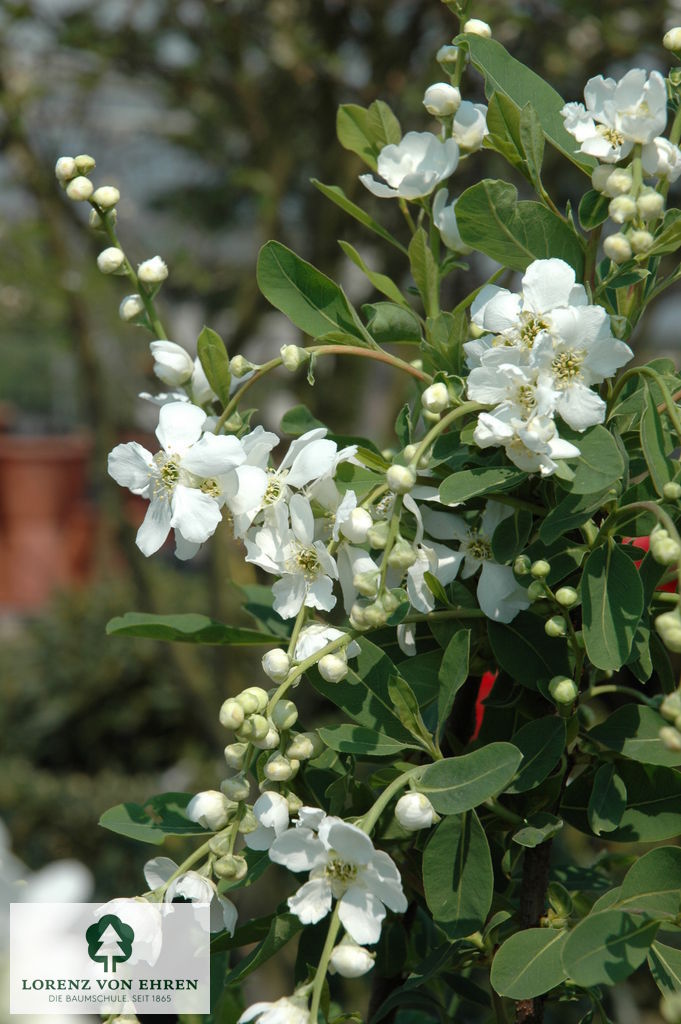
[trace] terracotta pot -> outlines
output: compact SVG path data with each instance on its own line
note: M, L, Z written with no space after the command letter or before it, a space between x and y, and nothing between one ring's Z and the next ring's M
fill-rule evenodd
M93 513L87 501L87 474L92 442L89 437L80 435L50 436L0 435L0 605L17 610L35 610L42 606L55 588L81 582L87 577L93 541Z

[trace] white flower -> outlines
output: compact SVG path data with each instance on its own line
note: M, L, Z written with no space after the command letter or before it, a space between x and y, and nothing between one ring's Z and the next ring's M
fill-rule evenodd
M577 458L581 451L573 444L559 437L554 421L548 417L536 416L526 420L514 418L509 408L494 414L480 413L473 437L475 442L480 448L503 446L508 459L525 472L549 476L558 469L555 459Z
M168 276L168 270L167 266L161 257L157 255L139 264L138 269L138 280L145 284L158 284L165 280Z
M164 902L171 903L175 900L179 902L192 902L210 905L210 932L226 930L230 935L234 934L238 916L236 908L231 901L219 895L215 884L209 879L194 871L188 871L174 879L167 887L164 894ZM150 890L154 891L165 885L178 869L178 865L168 857L156 857L145 863L144 872L145 878Z
M133 898L114 898L96 910L97 919L109 914L114 914L133 928L135 939L130 960L131 965L143 962L153 965L157 962L162 946L162 908L140 897Z
M153 372L161 381L171 387L178 387L186 383L192 376L194 369L194 362L186 350L179 345L167 340L158 340L150 343L150 349L154 362Z
M395 806L395 816L402 827L410 831L414 831L430 827L440 819L428 798L422 793L412 791L402 795Z
M375 195L382 198L400 197L411 200L429 195L439 183L449 177L457 167L459 156L459 147L453 139L442 141L430 132L408 132L398 145L390 144L381 149L377 163L378 174L388 183L379 182L370 174L360 175L360 181Z
M346 935L340 943L334 948L329 961L329 970L331 974L338 973L341 977L352 978L361 977L367 973L373 968L375 955L369 952L364 946L358 945Z
M666 178L671 182L675 182L681 174L681 150L667 139L661 136L654 139L643 147L641 156L643 169L647 175Z
M238 1019L237 1024L244 1024L257 1018L257 1024L311 1024L307 998L294 996L281 998L273 1002L262 1001L251 1005Z
M320 651L330 643L345 635L343 631L334 627L325 625L321 623L315 623L302 629L297 640L294 656L296 662L300 662L309 658ZM344 648L347 657L356 657L360 652L359 644L353 640Z
M245 834L244 839L247 846L255 850L268 850L276 838L288 829L289 823L289 807L286 798L276 792L267 791L258 798L253 806L253 811L259 826L253 831Z
M117 483L150 500L149 508L137 535L137 546L148 557L162 546L171 528L176 530L177 557L190 557L214 532L221 518L220 506L214 495L214 478L234 468L246 459L240 441L231 436L201 435L207 415L195 406L180 402L174 402L161 407L156 435L163 449L154 456L136 442L118 445L109 455L108 471Z
M439 82L427 87L423 100L423 105L429 113L437 117L446 117L455 113L461 102L461 94L459 89L448 83Z
M455 211L456 204L458 200L454 199L451 204L447 205L448 195L446 189L441 189L434 196L432 212L433 220L440 233L443 243L450 249L463 255L472 252L471 248L462 241L458 228Z
M492 34L489 24L482 20L474 18L466 21L462 28L462 32L468 34L472 34L480 36L484 38L490 38Z
M270 859L294 872L309 871L309 879L288 901L289 909L305 924L317 923L330 912L333 900L337 899L340 922L357 944L375 944L379 939L386 906L393 911L403 913L407 906L398 869L386 852L375 850L369 837L361 829L336 817L324 815L319 819L317 809L307 808L309 825L287 830L274 841L269 852Z
M223 793L209 790L200 792L194 796L187 806L186 811L187 816L190 820L199 824L204 828L210 831L218 831L224 828L229 820L230 803Z
M489 134L486 121L487 113L487 108L484 104L474 103L464 100L460 105L453 120L452 129L452 136L460 148L467 153L479 150L482 146L484 138Z
M592 78L587 82L584 92L586 106L579 103L567 103L562 110L566 130L580 143L580 151L593 156L606 163L615 163L629 155L635 143L649 144L664 131L667 120L667 97L664 77L655 70L648 76L643 68L630 69L619 81L599 76Z

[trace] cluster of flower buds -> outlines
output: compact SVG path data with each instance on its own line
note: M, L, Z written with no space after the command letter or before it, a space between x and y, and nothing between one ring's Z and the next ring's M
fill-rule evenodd
M681 614L678 605L674 607L674 609L663 613L657 616L655 620L655 628L659 635L665 647L670 651L674 653L681 653Z
M675 539L670 536L667 530L657 525L653 530L650 536L650 552L655 561L662 565L673 565L678 563L681 556L681 547Z
M671 724L660 729L659 734L660 739L667 749L674 752L681 752L681 690L676 689L673 693L666 695L660 707L660 714Z

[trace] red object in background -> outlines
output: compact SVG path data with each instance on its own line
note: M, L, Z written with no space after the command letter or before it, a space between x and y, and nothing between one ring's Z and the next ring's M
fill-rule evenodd
M470 739L472 741L478 737L485 713L484 702L491 692L499 672L486 671L482 677L479 688L475 706L475 715L474 730Z
M92 448L91 438L83 435L49 436L28 436L4 434L0 438L0 608L16 611L34 611L42 607L54 589L85 582L89 575L94 543L95 515L86 498L88 466Z
M629 543L633 546L645 552L649 551L651 537L647 536L632 538L624 538L625 543ZM671 581L665 584L661 584L655 589L672 593L677 591L678 581ZM640 566L641 561L636 561L636 567Z

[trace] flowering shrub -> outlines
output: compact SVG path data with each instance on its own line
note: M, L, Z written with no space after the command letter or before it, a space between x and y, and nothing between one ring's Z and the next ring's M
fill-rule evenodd
M327 198L402 255L414 288L373 271L347 242L343 249L383 297L357 312L338 285L284 246L270 241L260 252L257 274L261 290L313 343L287 346L262 366L228 353L215 331L202 330L196 359L167 337L154 302L169 270L158 255L133 268L116 235L117 189L91 183L91 157L61 157L55 171L69 198L91 204L90 224L107 239L97 262L102 273L126 276L135 290L119 304L122 319L149 329L155 374L169 391L144 398L160 405L155 454L132 441L111 451L108 470L117 483L150 502L136 543L150 557L173 531L177 558L190 559L225 519L248 560L271 578L271 607L248 605L258 628L236 628L195 616L124 615L108 627L116 635L263 647L262 679L222 704L227 773L218 790L153 797L146 809L126 804L103 814L103 826L155 844L168 835L194 835L202 840L181 865L161 856L146 864L147 901L197 900L211 904L216 954L257 943L226 975L227 993L305 929L320 925L320 939L302 943L289 994L245 1008L239 1020L281 1024L362 1019L332 976L374 978L367 1020L531 1020L607 1020L608 990L646 963L662 995L665 1020L679 1021L681 958L673 937L681 918L681 833L681 699L669 655L681 653L681 614L674 585L681 562L681 469L674 453L681 440L681 378L669 359L629 368L632 332L649 303L680 277L671 255L681 246L681 211L667 207L668 188L681 173L681 69L589 80L582 103L565 103L551 87L513 59L478 19L466 20L461 4L461 34L436 53L443 79L426 90L427 130L406 133L385 103L340 107L338 139L370 168L360 179L372 195L398 204L406 224L400 239L336 187L315 183ZM327 356L375 359L412 379L413 394L395 422L396 450L382 453L371 440L334 437L309 414L286 451L242 404L252 385L278 366L313 377L316 361ZM291 894L272 914L238 925L239 888L256 882L272 861L291 872ZM519 200L514 185L485 177L451 201L447 190L462 160L484 163L488 149L504 157L535 191L536 200ZM580 199L575 209L559 210L541 175L546 143L572 163ZM442 308L441 284L451 274L466 275L471 251L487 255L499 268L454 309ZM346 719L330 728L299 721L293 690L309 684ZM488 106L461 99L466 65L484 77ZM464 714L484 675L488 715L472 729ZM609 844L657 844L636 856L612 857ZM591 863L574 857L576 832L592 838ZM228 1020L234 1004L217 991L214 1020ZM681 28L664 37L668 50L681 49ZM630 537L650 538L645 556Z

